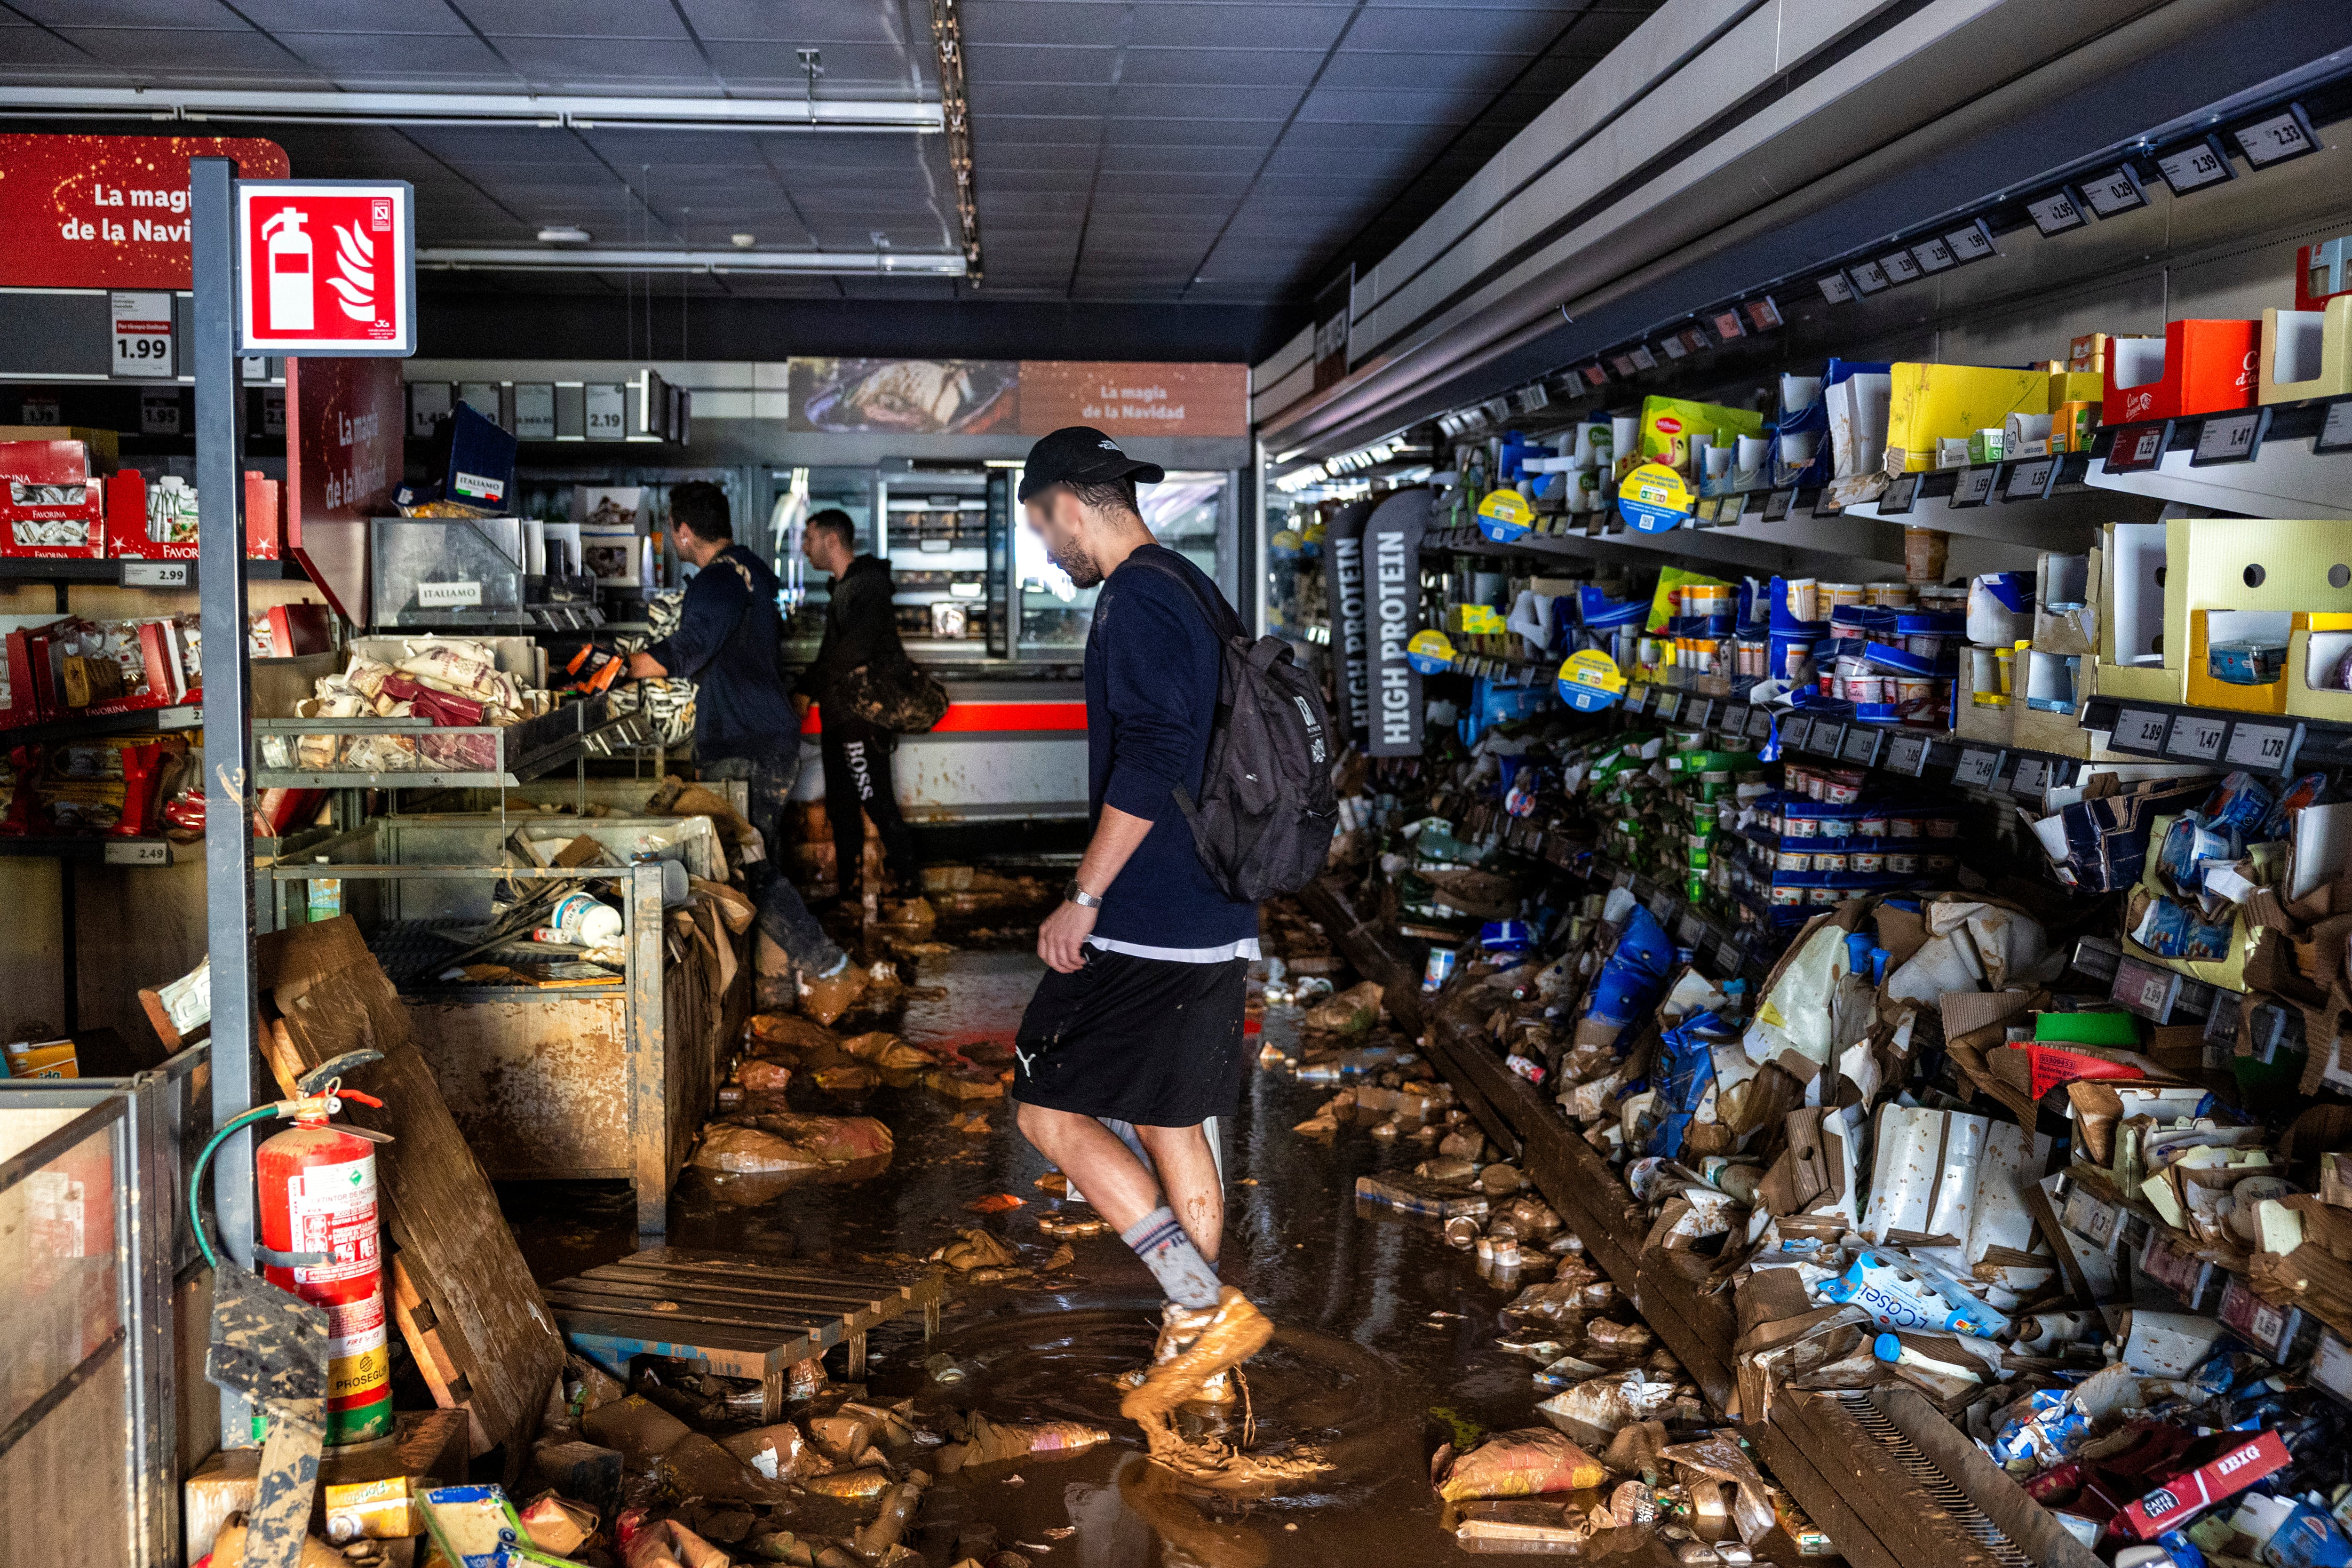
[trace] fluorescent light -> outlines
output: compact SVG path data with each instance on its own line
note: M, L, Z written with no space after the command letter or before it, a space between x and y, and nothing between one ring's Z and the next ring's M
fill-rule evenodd
M693 131L875 130L940 132L945 124L939 102L898 100L670 98L667 97L222 89L186 88L9 87L0 117L31 118L84 117L229 121L604 127Z
M439 269L840 274L897 274L960 277L966 273L965 257L958 253L684 249L563 248L437 247L419 248L415 257L419 268Z
M537 237L541 244L585 245L593 239L590 232L576 225L545 226L539 230Z

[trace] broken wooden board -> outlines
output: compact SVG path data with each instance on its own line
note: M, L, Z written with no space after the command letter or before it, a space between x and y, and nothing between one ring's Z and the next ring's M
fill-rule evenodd
M344 1115L355 1125L392 1133L395 1142L378 1147L375 1160L385 1221L397 1252L394 1295L404 1279L415 1303L395 1311L419 1367L432 1367L436 1397L469 1411L476 1456L505 1443L511 1456L524 1452L564 1355L561 1336L483 1175L409 1032L410 1015L348 916L262 936L255 945L259 983L283 1017L268 1033L273 1068L300 1072L352 1048L378 1049L385 1059L356 1070L350 1082L386 1101L381 1110L349 1102ZM429 1325L413 1332L420 1306L429 1310Z
M731 1252L656 1247L548 1286L547 1298L571 1345L625 1382L634 1357L646 1355L688 1361L718 1374L761 1382L763 1422L781 1419L790 1367L840 1343L848 1347L848 1377L863 1377L865 1336L876 1325L919 1310L924 1316L927 1337L937 1329L945 1273L938 1268L890 1275L855 1275Z

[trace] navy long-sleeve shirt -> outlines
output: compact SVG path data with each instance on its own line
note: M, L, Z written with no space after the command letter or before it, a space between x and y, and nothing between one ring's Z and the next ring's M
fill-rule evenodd
M685 591L677 630L646 650L672 676L696 680L696 744L698 757L758 756L797 743L799 721L777 667L782 623L775 604L779 583L773 572L744 545L733 542L698 571Z
M1097 823L1108 805L1154 825L1104 897L1092 937L1148 956L1202 961L1233 955L1234 947L1257 936L1256 906L1226 900L1210 879L1172 790L1180 782L1192 799L1199 796L1218 695L1221 658L1220 641L1184 584L1129 558L1104 582L1096 603L1084 660L1087 716L1090 815ZM1199 569L1162 545L1150 544L1134 552L1152 552L1208 586Z

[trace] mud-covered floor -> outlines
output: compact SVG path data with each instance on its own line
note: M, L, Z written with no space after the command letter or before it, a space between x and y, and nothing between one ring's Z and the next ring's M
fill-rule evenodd
M1488 1285L1432 1225L1357 1208L1355 1178L1427 1158L1427 1143L1373 1140L1356 1128L1320 1141L1293 1132L1332 1092L1254 1068L1238 1114L1222 1130L1229 1202L1223 1277L1244 1289L1280 1328L1275 1343L1246 1368L1257 1446L1299 1437L1330 1450L1339 1479L1309 1493L1244 1504L1186 1497L1144 1459L1139 1430L1118 1416L1114 1375L1149 1358L1160 1300L1149 1275L1115 1235L1076 1240L1074 1268L1014 1286L959 1287L937 1342L924 1344L919 1318L888 1324L872 1335L867 1386L874 1399L951 1403L999 1420L1081 1419L1110 1430L1113 1442L1077 1457L941 1478L908 1542L941 1568L987 1534L1046 1568L1294 1564L1357 1568L1463 1559L1429 1485L1429 1458L1441 1441L1465 1429L1538 1426L1531 1362L1496 1348L1498 1338L1549 1338L1546 1329L1510 1332L1496 1319L1517 1288ZM688 1172L673 1199L669 1245L784 1255L844 1267L927 1255L965 1227L982 1226L1013 1246L1034 1268L1059 1244L1040 1234L1038 1218L1066 1205L1034 1184L1050 1167L1014 1131L1009 1101L984 1101L991 1131L974 1138L949 1125L967 1107L917 1086L885 1086L850 1100L793 1084L794 1110L878 1116L895 1134L896 1154L884 1173L853 1184L805 1185L745 1205ZM842 1028L895 1027L918 1045L1009 1038L1042 967L1031 951L995 949L920 955L915 988L896 1016L852 1015ZM546 1282L610 1260L635 1247L624 1186L509 1186L501 1193L535 1274ZM1646 1530L1597 1535L1580 1553L1624 1563L1675 1562L1673 1551ZM1297 1013L1279 1007L1264 1016L1265 1037L1288 1045ZM1023 1205L983 1216L965 1205L997 1193L1020 1196ZM1799 1560L1777 1531L1759 1544L1759 1559ZM945 1352L964 1375L943 1384L923 1364Z

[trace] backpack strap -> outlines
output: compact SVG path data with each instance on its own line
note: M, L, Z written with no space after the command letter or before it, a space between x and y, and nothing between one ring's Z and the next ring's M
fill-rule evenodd
M1222 639L1248 636L1236 613L1224 599L1221 592L1196 573L1185 571L1181 557L1164 560L1160 552L1166 548L1158 545L1141 547L1130 553L1126 562L1180 582L1194 600L1213 634Z

